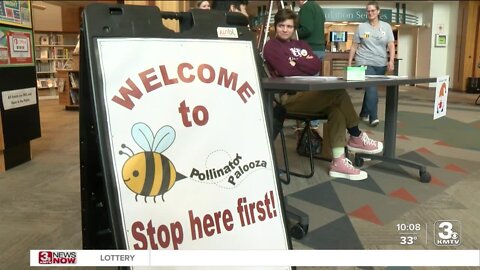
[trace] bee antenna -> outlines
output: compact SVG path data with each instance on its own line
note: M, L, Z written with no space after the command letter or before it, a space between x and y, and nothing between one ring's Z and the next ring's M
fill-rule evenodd
M128 147L124 144L122 144L121 147L125 149L125 148L129 150L131 153L131 156L135 155L134 154L134 152ZM126 154L128 153L123 152L122 153L127 155L130 156L130 155Z
M129 157L131 157L128 153L124 152L121 150L119 152L120 155L124 154L128 156Z

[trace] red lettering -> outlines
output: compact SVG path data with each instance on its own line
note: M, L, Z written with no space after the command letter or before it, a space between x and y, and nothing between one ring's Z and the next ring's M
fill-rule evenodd
M143 233L140 233L145 229L142 222L137 221L132 224L132 230L131 228L133 238L138 241L140 242L141 245L139 245L139 243L135 243L133 247L134 247L135 250L145 250L148 248L147 244L147 240Z
M170 242L170 235L168 229L168 227L164 225L162 225L158 227L157 234L157 239L159 243L162 248L166 248L169 246Z
M191 64L187 63L182 63L178 66L177 70L178 76L182 82L189 83L191 83L195 78L195 76L191 75L188 77L186 77L184 73L184 69L187 68L192 71L193 67Z
M154 69L152 68L149 69L139 73L139 77L141 80L144 86L147 93L157 89L163 85L159 82L154 84L152 84L152 81L159 79L158 78L154 73L151 77L147 77L154 72Z
M201 64L198 68L197 74L198 72L198 77L202 83L210 83L214 81L215 77L215 72L212 66L211 66L207 64ZM209 77L205 77L204 70L205 72L205 70L209 72Z
M135 84L129 77L126 81L126 84L131 88L129 89L122 86L119 91L119 92L123 98L123 99L117 96L112 97L112 101L130 110L132 110L135 105L130 98L130 96L140 99L141 98L143 94Z
M259 213L258 217L259 221L264 221L266 219L266 215L265 210L263 207L264 203L263 201L258 201L256 207L257 212Z
M158 245L156 244L154 234L155 236L155 230L153 226L152 225L152 221L150 220L147 225L147 230L146 230L148 237L149 235L149 240L151 247L151 249L157 250L158 249Z
M207 237L213 236L215 234L220 234L222 231L222 224L226 231L230 231L234 228L233 221L231 212L227 208L223 211L218 211L213 214L213 218L209 213L205 215L202 220L198 217L194 216L192 210L189 211L190 226L191 232L192 240L201 239L204 232Z
M172 234L172 241L174 249L177 250L179 245L179 244L183 243L183 228L180 222L176 221L178 222L172 223L170 225L170 230Z
M166 70L165 66L163 65L161 65L160 68L160 72L162 75L163 81L165 85L168 85L178 83L178 79L174 78L175 79L170 79Z
M228 209L223 212L223 224L225 228L227 231L231 231L232 230L234 226L233 223L233 218L231 213Z
M181 115L183 124L186 127L190 127L192 126L192 122L189 119L188 115L189 111L190 111L188 105L187 107L184 99L180 104L179 108L178 110Z
M252 96L249 94L255 94L255 92L252 87L251 87L247 81L245 81L245 83L238 89L237 93L241 98L244 103L247 103L247 98L249 98Z
M201 126L205 125L208 121L209 117L208 110L203 106L199 106L201 105L194 107L193 112L193 119L196 124L200 126ZM201 111L202 115L202 117L201 119L199 115Z
M227 71L225 68L221 67L219 73L217 84L221 86L222 86L222 82L225 88L229 88L231 83L232 85L231 89L234 91L236 90L238 75L238 74L234 72L230 73L230 75L229 77Z
M192 241L197 239L197 233L195 232L198 232L198 237L200 240L203 236L202 224L201 223L200 218L196 217L193 216L193 211L191 210L188 211L189 215L190 225Z
M203 221L203 227L206 236L211 236L215 233L215 229L213 228L215 225L212 217L208 214L204 216Z

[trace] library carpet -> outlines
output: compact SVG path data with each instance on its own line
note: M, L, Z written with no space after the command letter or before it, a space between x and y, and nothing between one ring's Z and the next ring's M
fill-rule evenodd
M408 144L410 140L420 140L409 136L415 136L428 139L418 148L402 153L398 157L425 165L431 176L431 183L420 183L417 170L390 163L374 161L365 162L365 169L369 174L368 179L363 181L353 181L331 178L324 172L320 172L322 180L303 189L288 194L287 199L290 204L309 214L309 232L304 238L295 242L301 248L324 249L365 249L388 246L396 248L401 248L397 225L403 222L417 224L421 227L414 239L416 243L421 243L426 248L432 248L433 226L435 220L418 218L425 211L425 205L437 204L438 208L442 205L451 210L469 208L444 191L462 182L478 178L476 174L480 173L480 160L475 161L443 155L437 155L429 148L443 146L447 154L450 149L468 149L479 150L480 121L464 123L448 117L439 122L431 121L433 115L415 112L399 112L399 119L408 119L408 121L398 121L397 144ZM381 137L378 131L383 130L383 125L374 130L367 131L371 137ZM450 219L457 215L438 214L439 219ZM454 139L459 130L463 131L461 139ZM417 217L407 214L418 211ZM328 163L324 162L323 167L327 167ZM472 249L479 246L472 244ZM297 178L292 181L303 181ZM365 239L370 236L376 239Z

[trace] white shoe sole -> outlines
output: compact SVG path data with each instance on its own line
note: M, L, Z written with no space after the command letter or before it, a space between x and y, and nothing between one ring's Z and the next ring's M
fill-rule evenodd
M332 177L337 178L342 178L354 181L359 181L364 180L368 178L368 174L364 171L360 171L360 174L356 175L353 175L341 173L333 171L329 171L329 175Z

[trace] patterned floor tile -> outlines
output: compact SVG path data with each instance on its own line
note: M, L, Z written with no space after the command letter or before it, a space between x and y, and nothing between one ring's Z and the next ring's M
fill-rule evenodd
M334 250L339 249L363 249L363 246L360 241L356 233L350 220L347 216L345 216L314 230L309 230L308 234L302 239L299 242L314 249L330 249Z
M325 182L309 188L300 191L292 194L289 196L296 198L309 202L316 205L331 209L338 212L344 213L345 211L342 204L332 186L332 182Z

